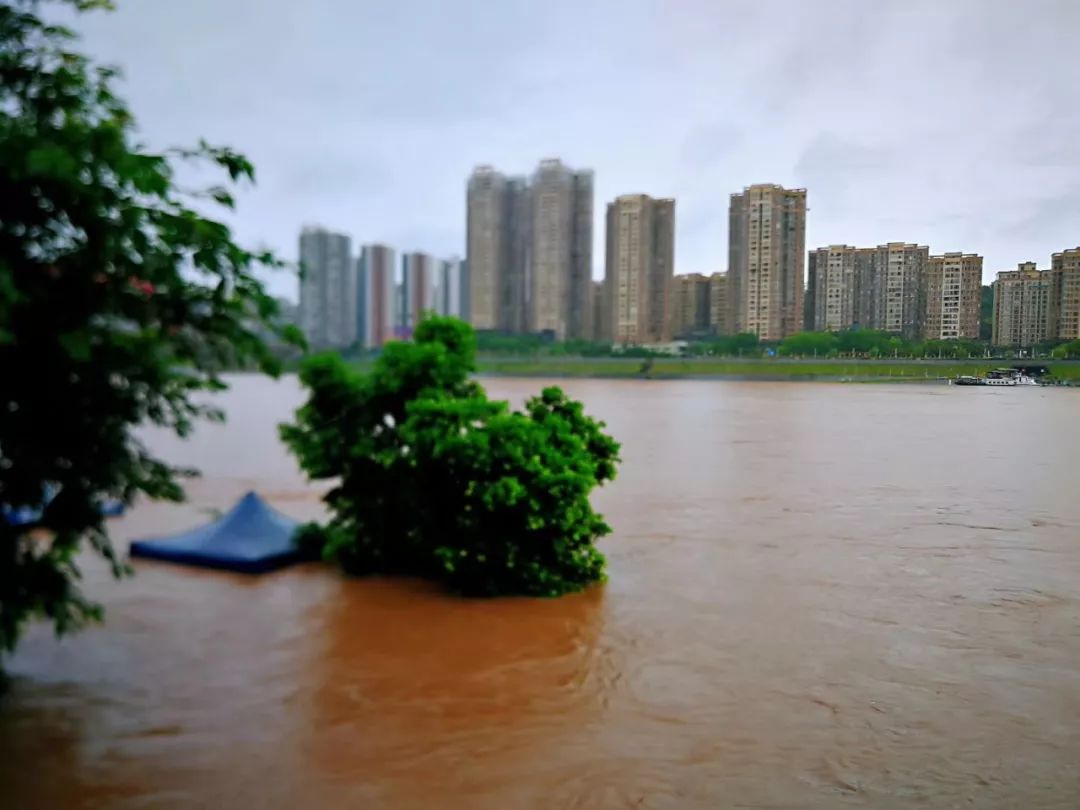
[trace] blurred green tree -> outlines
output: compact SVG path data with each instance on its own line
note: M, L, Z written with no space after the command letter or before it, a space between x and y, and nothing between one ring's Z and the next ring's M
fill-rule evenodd
M308 526L304 542L322 546L323 556L355 574L402 573L433 578L466 595L520 594L552 596L580 589L604 578L604 560L594 541L611 530L589 503L590 490L615 476L619 445L575 402L554 387L527 401L524 411L512 411L505 402L492 402L470 375L475 369L476 338L471 327L454 318L428 317L417 327L413 342L388 343L370 374L360 373L335 354L317 355L303 362L300 375L310 398L297 412L295 423L281 426L282 436L311 478L338 480L325 498L333 516L326 527Z
M114 91L114 69L96 65L76 50L74 32L43 20L38 3L18 0L0 6L0 435L0 650L13 650L25 621L36 615L50 618L59 634L100 616L101 609L80 592L77 554L83 541L110 561L117 576L126 569L111 545L100 507L107 498L129 503L140 493L151 498L182 499L178 470L152 455L132 431L140 424L157 424L185 436L199 417L223 418L198 395L225 388L219 370L241 364L276 373L279 364L260 336L270 334L294 344L303 343L298 331L279 322L277 302L266 293L254 270L282 265L271 253L247 251L234 243L228 227L199 213L192 205L233 207L233 197L225 184L184 194L173 179L176 161L203 161L216 165L231 183L254 179L252 164L233 150L208 146L152 153L136 143L134 117ZM67 0L79 11L109 6L99 0ZM40 512L26 523L11 520L12 510Z

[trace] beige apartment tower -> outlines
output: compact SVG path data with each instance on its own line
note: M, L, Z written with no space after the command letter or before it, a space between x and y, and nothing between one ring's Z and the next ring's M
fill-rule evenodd
M1053 297L1051 305L1051 334L1064 341L1080 340L1080 247L1052 254L1051 271L1053 275Z
M756 333L762 340L779 340L803 328L803 308L807 195L805 189L786 189L778 185L760 184L731 195L729 211L729 263L728 292L734 331Z
M683 337L709 332L710 310L709 278L701 274L688 274L673 276L670 296L671 304L671 336L676 337Z
M606 259L604 290L605 319L611 341L624 345L643 345L667 342L670 338L670 316L669 297L674 267L674 199L653 199L643 194L621 196L607 206Z
M1020 347L1031 347L1047 341L1051 335L1054 279L1052 271L1039 271L1033 261L1019 264L1017 270L999 272L993 284L993 318L992 343L997 346Z
M588 339L592 334L592 254L593 176L591 171L572 171L556 159L542 160L531 181L531 239L526 328L529 332L549 334L560 341L569 338Z
M469 311L472 324L477 330L501 330L507 327L508 316L507 285L511 283L511 262L513 246L513 226L512 217L514 206L511 180L490 166L478 166L472 173L467 184L467 222L466 251L469 270Z
M931 340L978 339L979 331L983 258L977 255L956 252L930 257L927 267L925 290L925 316L924 337Z
M709 328L712 333L718 335L726 335L731 333L729 317L730 310L728 298L728 278L727 273L712 273L709 279Z

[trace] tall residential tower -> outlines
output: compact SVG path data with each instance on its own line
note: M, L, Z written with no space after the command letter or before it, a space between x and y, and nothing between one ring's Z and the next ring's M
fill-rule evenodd
M360 289L358 304L358 332L363 346L370 349L380 347L395 336L396 305L395 250L380 244L363 245L358 261Z
M1054 286L1052 319L1054 328L1054 335L1058 340L1071 341L1080 340L1080 246L1052 254L1051 265Z
M643 194L621 196L607 206L606 257L604 292L605 321L609 339L618 344L637 345L660 343L670 340L671 323L669 297L672 284L674 261L674 199L655 199Z
M487 166L477 167L469 178L467 197L467 262L469 270L469 306L471 323L479 330L546 333L558 339L588 338L593 334L592 269L593 176L591 171L573 171L556 159L541 161L530 181L522 177L508 177Z
M556 159L542 160L532 178L531 262L527 298L527 331L550 334L557 339L576 338L587 339L592 333L591 289L592 255L593 178L592 171L573 171Z
M731 194L729 213L729 264L728 287L734 332L755 332L762 340L779 340L802 329L805 258L806 189L788 189L772 184L759 184L745 188L742 193Z
M925 320L923 334L925 338L933 340L966 339L975 340L979 339L979 329L983 258L977 255L954 252L930 257L927 265L925 289Z
M357 277L350 255L350 240L348 236L331 232L321 227L303 227L299 242L299 255L303 273L300 283L298 321L312 348L348 347L357 340L356 310L358 293Z
M993 306L992 341L993 345L1029 348L1051 339L1052 317L1053 271L1039 271L1033 261L1019 264L1017 270L999 272L993 284Z

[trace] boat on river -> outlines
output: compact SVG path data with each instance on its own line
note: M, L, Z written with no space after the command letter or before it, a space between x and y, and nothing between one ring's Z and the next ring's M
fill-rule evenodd
M1037 386L1042 384L1039 379L1039 375L1030 374L1027 367L1015 367L1011 368L1001 368L992 370L982 377L967 375L960 375L950 380L951 384L962 386L994 386L998 387L1027 386Z

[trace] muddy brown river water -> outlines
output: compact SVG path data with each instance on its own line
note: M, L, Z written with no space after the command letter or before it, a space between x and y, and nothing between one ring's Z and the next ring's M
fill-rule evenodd
M99 564L87 563L86 589L106 604L107 624L58 643L45 626L34 627L7 666L14 681L0 704L0 807L18 810L92 808L908 808L1078 808L1080 792L1080 391L785 383L568 381L561 384L607 422L624 447L620 477L594 498L615 530L601 545L611 561L608 585L559 600L461 601L417 581L347 580L316 563L255 579L140 562L134 579L113 583ZM195 525L251 487L297 518L319 515L319 500L275 438L275 427L301 400L295 382L239 377L227 397L230 424L205 428L186 444L157 435L152 442L168 458L204 468L185 506L141 505L112 525L119 540ZM491 393L519 401L543 381L489 379Z

